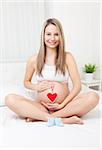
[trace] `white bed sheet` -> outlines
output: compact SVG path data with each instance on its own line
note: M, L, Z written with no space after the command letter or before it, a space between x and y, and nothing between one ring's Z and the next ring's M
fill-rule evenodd
M79 148L83 150L83 148L89 148L89 150L93 149L99 150L100 148L101 140L100 142L101 136L101 114L99 109L99 105L97 105L95 109L94 109L82 118L84 121L84 125L75 125L77 124L71 125L64 125L64 127L55 127L57 126L51 127L47 127L45 122L38 122L28 123L24 120L18 117L18 116L5 106L6 107L0 107L0 147L3 148L10 148L8 147L15 148L22 148L24 147L29 148L33 147L34 148L48 148L46 149L53 148L59 148L64 150L64 148L69 148L69 150L71 150L71 148Z

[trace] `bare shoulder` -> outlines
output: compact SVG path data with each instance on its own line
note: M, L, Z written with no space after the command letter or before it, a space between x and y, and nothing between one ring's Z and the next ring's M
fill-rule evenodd
M65 52L67 58L68 57L72 57L73 56L71 52Z
M68 65L70 61L74 61L74 55L73 57L72 53L68 52L66 52L66 62Z

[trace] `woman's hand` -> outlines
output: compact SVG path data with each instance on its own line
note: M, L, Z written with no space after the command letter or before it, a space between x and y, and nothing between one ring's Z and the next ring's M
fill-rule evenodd
M51 82L47 81L42 81L38 83L37 86L37 90L38 92L42 92L43 91L51 88L52 84Z
M43 104L47 109L52 110L59 110L63 108L64 107L60 104L56 103L51 104L53 103L46 103L42 101L41 104Z

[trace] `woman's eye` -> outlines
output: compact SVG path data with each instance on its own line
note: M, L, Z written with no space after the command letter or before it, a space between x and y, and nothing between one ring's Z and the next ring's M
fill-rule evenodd
M51 33L46 33L47 36L51 36ZM52 36L58 36L58 33L57 33Z
M57 32L55 35L56 36L58 36Z
M47 35L51 35L49 32Z

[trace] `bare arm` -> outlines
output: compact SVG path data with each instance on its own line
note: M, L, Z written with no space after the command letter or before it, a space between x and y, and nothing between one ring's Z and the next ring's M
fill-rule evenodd
M81 88L81 82L77 67L76 63L73 56L71 55L73 54L67 53L66 56L66 62L68 66L69 73L73 84L73 88L70 93L62 103L61 106L63 107L67 104L80 92Z
M36 73L36 61L37 55L35 55L31 57L28 61L26 67L26 71L24 81L24 86L28 89L32 90L36 91L34 90L41 92L39 91L43 91L47 89L51 88L51 83L50 83L47 81L43 81L39 83L35 84L37 83L32 83L31 80L34 73L35 71Z
M36 61L36 56L32 56L32 58L31 56L27 62L25 75L24 80L24 86L29 89L34 90L38 89L37 88L35 83L34 85L31 81L33 75L35 71Z

